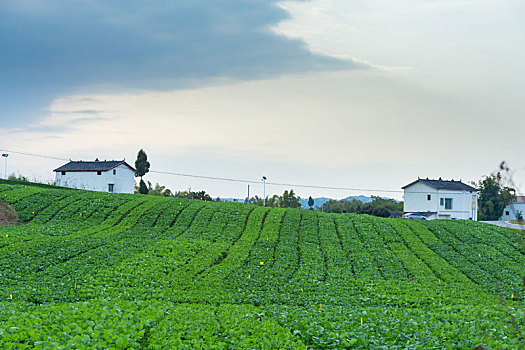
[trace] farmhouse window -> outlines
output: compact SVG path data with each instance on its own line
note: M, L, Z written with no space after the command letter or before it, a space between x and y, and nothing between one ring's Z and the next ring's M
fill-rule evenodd
M427 200L431 201L429 200L431 200L431 196L429 193L427 196Z
M112 193L113 191L114 193L114 184L108 184L108 192Z
M509 214L509 211L505 211L505 215L508 216L509 216L510 212Z
M116 175L116 169L113 169L113 175Z
M444 198L440 198L440 206L443 206L444 204Z
M62 170L61 175L66 175L66 173L67 172L63 171Z
M101 171L97 171L97 175L101 175Z
M450 198L445 198L445 209L450 209L448 210L452 209L452 200L454 199Z

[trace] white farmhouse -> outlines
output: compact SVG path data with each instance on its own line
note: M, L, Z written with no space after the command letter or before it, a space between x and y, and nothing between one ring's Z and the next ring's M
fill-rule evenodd
M517 213L520 212L525 218L525 196L517 196L516 200L511 202L511 203L504 208L503 214L500 220L505 221L513 220L517 220Z
M429 219L454 219L477 220L477 197L478 199L477 189L460 181L437 179L439 180L427 179L419 179L403 187L404 193L404 212L409 213L419 213Z
M134 193L134 177L135 169L129 165L124 161L100 161L97 159L94 161L72 161L54 170L56 174L55 183L58 186L104 192L125 193Z

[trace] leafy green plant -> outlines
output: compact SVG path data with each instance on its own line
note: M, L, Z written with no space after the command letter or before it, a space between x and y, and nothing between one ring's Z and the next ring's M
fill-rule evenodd
M320 349L361 348L392 349L417 348L472 348L478 344L496 348L520 348L524 322L521 317L523 296L521 275L525 260L525 250L506 229L469 221L407 221L355 214L341 215L287 208L273 208L242 204L198 201L182 198L101 193L6 184L0 184L0 198L14 208L27 224L0 227L0 348L125 348ZM501 295L515 321L509 323L496 295Z

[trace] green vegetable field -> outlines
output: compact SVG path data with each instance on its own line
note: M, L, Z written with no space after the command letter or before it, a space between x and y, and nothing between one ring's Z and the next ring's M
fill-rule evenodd
M455 221L413 221L348 214L328 214L306 210L268 208L232 203L220 203L137 195L123 195L19 185L0 184L0 200L15 209L24 224L0 227L0 349L347 349L471 349L482 343L488 348L523 349L523 338L510 322L513 314L523 333L523 276L525 272L525 249L508 230L475 222Z

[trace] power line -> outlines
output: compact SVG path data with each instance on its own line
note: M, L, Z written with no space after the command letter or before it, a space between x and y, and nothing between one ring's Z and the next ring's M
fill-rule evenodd
M188 174L170 172L162 171L150 170L151 173L165 174L169 175L186 177L197 178L226 181L242 183L255 184L259 184L260 182L255 181L251 180L237 179L230 178L216 177L200 175Z
M292 184L289 183L265 182L269 185L292 187L312 188L319 189L341 190L354 191L379 192L404 192L401 190L392 190L370 189L349 188L343 187L318 186L316 185ZM254 184L260 184L260 182L251 180L238 179L197 175L177 173L151 170L150 172L155 173L186 177L207 179L218 180L243 183Z
M67 161L71 159L68 159L56 157L43 155L29 152L16 151L5 149L1 149L0 147L0 151L2 151L12 153L25 155L37 157L42 158L44 158L56 160L60 160Z
M317 189L336 190L359 192L369 192L392 193L403 193L403 190L372 189L341 187L323 186L315 185L299 184L272 182L266 182L266 184L276 186L293 187ZM250 184L260 184L260 181L220 177L190 174L170 172L164 171L150 170L151 173L163 174L168 175L204 179L221 181ZM31 152L16 151L0 148L1 151L24 155L55 160L70 161L71 159L57 157L44 155ZM457 192L446 192L442 191L438 194L453 194ZM412 193L429 193L427 192L409 192Z

